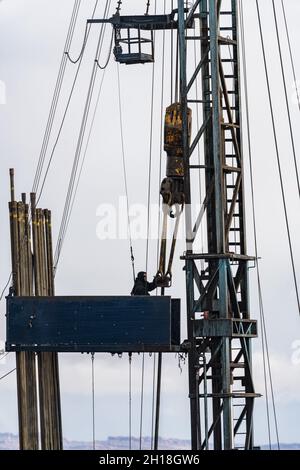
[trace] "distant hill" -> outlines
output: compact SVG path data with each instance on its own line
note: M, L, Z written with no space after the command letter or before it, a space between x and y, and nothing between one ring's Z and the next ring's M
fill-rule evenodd
M300 450L300 443L294 443L288 444L282 443L284 444L280 444L280 450ZM262 447L261 445L261 450L269 450L269 445L263 445ZM278 450L278 449L277 445L273 444L272 445L272 450Z
M101 450L129 450L129 442L128 437L118 436L116 437L108 437L106 441L96 441L96 449ZM159 439L159 448L166 450L176 450L174 449L189 450L190 448L190 441L186 440L170 439ZM69 441L65 439L64 442L64 449L69 450L79 450L92 449L92 442L85 442ZM151 449L151 437L146 437L142 439L142 449ZM131 449L139 450L140 442L139 438L134 438L133 436L131 443Z
M129 450L129 444L128 437L118 436L116 437L109 437L104 441L96 441L96 450ZM186 440L170 439L160 439L159 444L159 449L170 450L174 450L178 449L185 450L189 450L190 446L190 441ZM0 433L0 450L14 450L18 449L19 444L17 435L6 433ZM92 450L92 442L76 441L71 441L64 438L64 450ZM151 440L149 436L142 439L142 448L151 450ZM133 449L139 449L139 445L140 443L139 438L132 438L131 447Z
M96 450L128 450L129 446L128 437L120 436L115 437L109 437L104 441L96 441ZM168 439L160 439L159 441L159 449L164 450L190 450L190 440ZM19 444L17 435L6 433L0 433L0 450L17 450ZM92 442L76 441L70 441L64 438L64 450L92 450ZM281 450L300 450L300 443L295 443L291 444L281 444L280 446ZM151 448L151 440L149 436L142 439L142 448L146 450ZM139 438L132 438L132 449L139 449ZM269 446L265 445L260 447L263 450L268 450ZM277 445L272 445L272 449L277 449Z

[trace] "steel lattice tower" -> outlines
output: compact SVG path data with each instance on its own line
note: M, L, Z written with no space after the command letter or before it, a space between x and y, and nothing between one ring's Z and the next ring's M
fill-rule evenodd
M240 82L237 0L196 0L188 15L184 11L184 0L178 0L179 26L180 88L183 120L185 172L185 197L186 251L184 255L186 278L189 373L192 449L208 449L210 444L213 449L253 448L253 409L255 394L252 375L251 354L251 338L256 336L256 322L250 319L248 284L248 262L254 258L247 256L245 228L243 157L241 141ZM205 193L197 220L192 220L193 206L197 201L192 198L195 172L204 172ZM200 103L202 107L202 118L193 141L189 144L187 126L188 107ZM187 50L196 40L202 56L189 77L187 71ZM201 254L195 250L201 220L205 220L207 231L207 252ZM194 152L198 145L202 146L204 156L203 164L192 164ZM200 20L200 36L190 36L186 26ZM195 99L195 85L197 78L202 84L201 88L202 96ZM200 319L197 312L202 312L204 318Z

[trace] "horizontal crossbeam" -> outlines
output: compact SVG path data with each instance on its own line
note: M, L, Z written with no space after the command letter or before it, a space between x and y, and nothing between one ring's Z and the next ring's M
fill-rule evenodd
M195 320L195 337L229 337L233 338L244 337L250 338L257 337L257 324L256 320L228 319L221 319L207 320Z

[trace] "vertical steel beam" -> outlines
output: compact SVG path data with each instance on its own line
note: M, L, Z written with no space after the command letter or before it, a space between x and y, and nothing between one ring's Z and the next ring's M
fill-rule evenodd
M184 10L185 4L184 0L178 0L178 34L179 50L180 72L180 95L183 124L183 145L184 167L185 216L186 238L186 247L187 253L192 253L192 228L191 205L190 171L189 164L188 120L187 119L187 85L186 42L185 15ZM200 432L199 399L199 389L198 385L199 367L199 359L196 347L193 324L194 316L193 310L194 298L193 267L193 260L186 260L185 269L186 274L187 310L187 320L188 340L191 346L188 356L189 368L189 388L190 408L191 430L191 443L192 449L196 450L200 448L201 439Z
M224 217L225 213L224 202L224 180L222 164L222 148L224 144L221 129L221 116L222 118L219 62L219 9L222 3L215 0L209 0L210 51L211 65L212 112L212 130L215 191L216 246L217 254L225 253L225 224ZM232 449L233 445L233 437L231 408L232 406L230 394L231 390L230 369L230 359L231 355L229 338L224 337L222 340L221 351L221 359L222 363L221 367L222 381L223 407L223 441L224 449ZM228 302L227 269L225 259L219 259L219 314L220 318L228 318Z
M239 25L238 5L236 0L231 0L231 5L233 13L233 38L237 43L233 55L235 66L234 74L238 77L240 76L239 45L238 37ZM248 319L250 318L249 290L249 280L248 267L246 263L244 272L242 277L240 289L241 291L241 301L243 318ZM245 449L253 449L254 442L253 437L253 420L254 398L246 398L246 436ZM246 226L244 214L245 214L244 187L244 181L242 180L239 191L239 224L241 228L242 237L241 238L241 253L246 254L247 249L246 240ZM237 129L237 140L241 149L242 147L242 135L240 131L242 123L241 124L240 101L240 88L239 82L235 84L236 91L235 96L236 122L240 124L240 129ZM246 392L249 393L253 392L252 373L252 358L251 341L247 338L245 341L245 345L249 359L250 367L250 371L246 374L245 385ZM241 159L242 172L243 170L243 159Z
M219 17L217 9L217 0L209 0L209 21L210 43L211 75L212 109L212 146L214 170L215 200L215 208L217 253L224 253L225 246L224 227L223 185L223 176L221 156L221 147L222 143L221 130L220 88L219 69L219 46L218 42L219 30Z
M191 187L194 182L190 178L188 157L186 151L188 144L185 133L183 145L185 160L185 186L186 200L189 205L186 211L186 221L187 247L185 259L187 303L188 339L191 348L189 354L189 380L191 407L192 446L197 449L201 426L197 422L199 411L196 398L199 394L198 388L199 367L203 370L203 365L199 361L198 353L204 341L206 345L202 352L210 355L209 368L210 390L212 394L212 423L208 429L207 412L203 414L206 431L206 440L201 444L201 448L207 448L207 437L213 433L214 449L232 449L234 445L234 433L239 432L239 436L245 434L245 449L251 449L253 445L252 418L253 412L253 403L255 396L251 368L251 347L249 338L244 338L242 333L238 341L226 336L225 331L223 337L196 338L193 329L194 311L206 311L207 319L229 319L233 316L232 305L236 306L234 313L237 318L250 319L249 306L247 261L244 213L244 191L240 102L240 78L238 44L237 0L199 0L199 14L196 14L196 8L192 9L188 17L189 25L200 18L200 35L193 40L200 39L201 51L201 61L191 73L190 86L186 87L187 70L183 2L178 1L181 99L184 130L186 124L184 120L188 98L194 103L193 84L200 69L202 75L203 131L203 140L206 195L207 247L210 258L205 260L206 268L194 277L194 270L198 272L196 264L192 265L197 256L193 251L193 241L191 236ZM245 408L234 410L238 417L233 416L232 402L234 398L234 383L244 390L243 397ZM225 257L233 252L246 257L242 263L230 262ZM226 38L221 38L224 31L231 31L232 41L227 45ZM200 397L205 399L204 410L207 409L207 383ZM195 299L194 282L200 293L200 297ZM230 57L226 57L226 47L231 47ZM223 117L223 99L227 113ZM203 389L203 372L199 381ZM239 341L240 349L232 348ZM190 147L190 156L195 148ZM240 374L234 373L237 367ZM215 272L218 277L214 283ZM196 128L195 135L200 133Z
M205 174L205 178L206 194L209 195L206 211L208 253L217 253L217 232L216 228L217 222L215 214L216 213L214 191L211 193L212 184L215 188L214 173L214 164L213 147L212 145L213 121L211 117L204 133L204 158L206 167ZM210 40L209 7L209 0L201 0L200 7L200 24L201 50L201 57L203 61L202 72L203 121L207 121L208 117L212 115L212 104L211 79L209 78L211 73L210 64ZM220 345L218 339L211 339L210 343L211 355L215 358L212 364L211 377L212 375L211 384L213 394L212 403L213 437L213 449L222 449L222 423L220 418L221 408L221 400L219 396L222 390L221 373L220 366L221 362ZM208 265L208 272L211 277L218 268L218 260L213 260ZM210 297L208 308L212 308L213 299ZM209 49L209 54L206 53Z

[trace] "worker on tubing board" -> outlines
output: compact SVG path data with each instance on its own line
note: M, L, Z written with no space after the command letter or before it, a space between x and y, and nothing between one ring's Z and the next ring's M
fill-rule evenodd
M131 292L132 297L133 296L146 295L150 295L149 292L150 292L157 288L158 282L157 276L155 276L153 282L151 282L151 283L147 281L147 273L142 271L140 272L139 272L135 280L134 286Z

